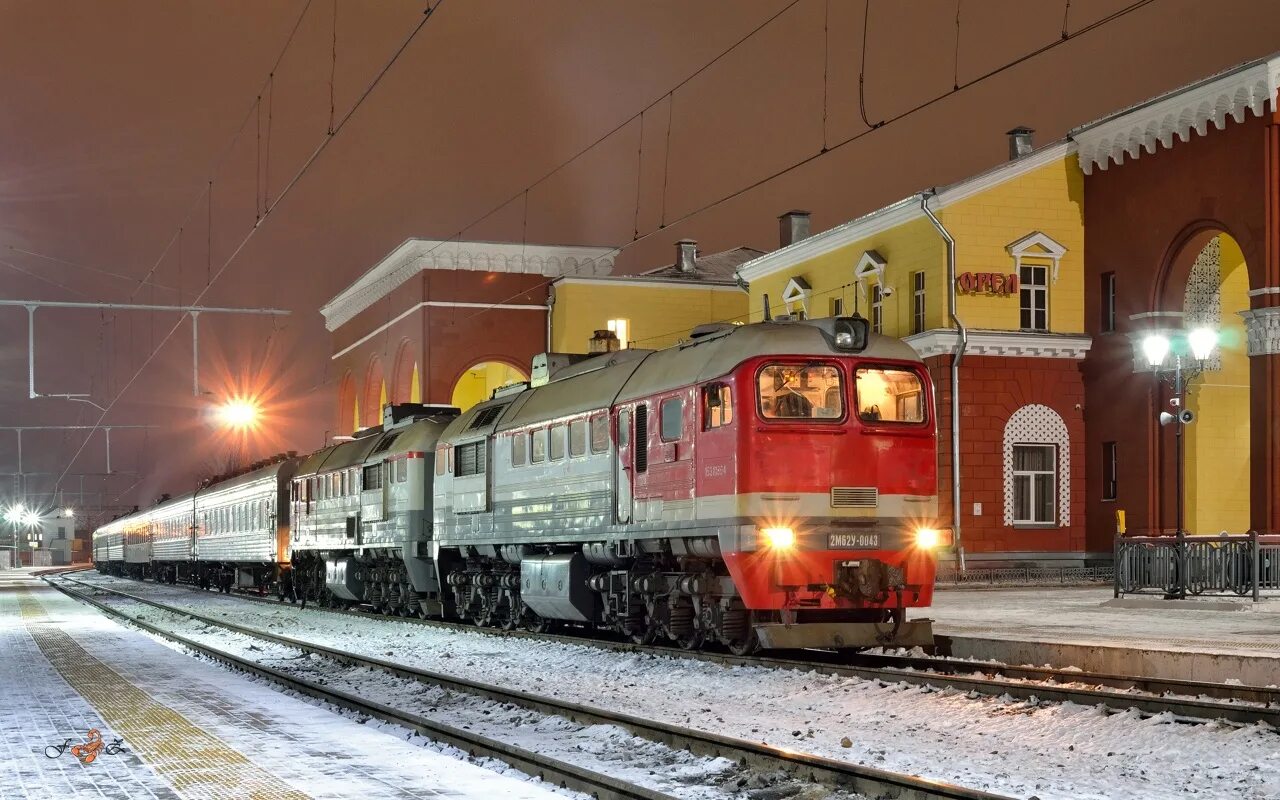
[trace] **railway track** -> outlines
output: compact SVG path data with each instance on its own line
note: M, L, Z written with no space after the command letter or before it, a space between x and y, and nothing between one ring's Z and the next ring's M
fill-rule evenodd
M1280 689L1140 676L1132 676L960 660L934 656L872 654L809 650L787 655L739 656L711 651L691 651L660 645L639 645L580 635L504 631L460 623L404 617L388 617L364 611L318 607L316 611L367 618L384 618L432 627L481 633L494 636L548 640L617 651L658 654L732 666L748 666L792 670L957 690L992 696L1007 695L1018 700L1064 702L1099 706L1116 713L1134 709L1147 716L1169 713L1181 721L1224 720L1241 724L1266 723L1280 728ZM239 593L240 598L278 606L277 600ZM196 594L201 590L183 586Z
M264 641L302 651L346 665L361 667L566 719L582 725L613 725L641 738L703 757L732 759L742 767L763 772L782 771L797 779L876 798L967 800L1013 800L1006 796L784 749L460 678L352 653L226 621L108 587L62 575L46 580L61 591L107 613L235 668L251 672L306 695L418 731L428 737L457 747L471 754L496 758L544 780L606 800L652 800L669 796L559 760L347 693L330 686L313 683L178 634L128 614L68 585L73 584Z

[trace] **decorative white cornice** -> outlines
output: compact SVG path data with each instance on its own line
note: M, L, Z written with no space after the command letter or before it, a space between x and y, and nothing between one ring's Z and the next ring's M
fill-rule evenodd
M587 277L561 277L553 281L553 286L572 285L617 286L645 288L659 287L668 288L683 288L701 291L719 291L741 293L742 289L733 280L719 280L672 278L637 276L606 276Z
M968 331L965 355L1038 358L1083 359L1093 343L1091 337L1083 334L1063 334L1016 331L972 330ZM959 333L953 329L934 329L906 337L904 341L915 349L921 358L952 354L956 352L959 342Z
M454 270L533 274L554 277L570 273L589 275L606 275L613 269L617 248L543 245L514 243L451 241L408 239L321 308L327 330L335 330L418 273L425 270Z
M922 196L918 193L856 219L754 259L740 266L737 271L743 280L751 281L792 267L858 241L924 217L919 203ZM1044 147L1018 159L1007 162L961 182L939 190L930 201L931 210L937 211L1032 171L1064 159L1074 152L1074 143L1063 141Z
M1245 120L1247 110L1260 117L1267 102L1276 110L1276 93L1280 85L1280 54L1269 58L1244 64L1148 101L1072 131L1070 136L1077 144L1080 167L1087 176L1095 169L1106 170L1110 163L1122 165L1126 156L1136 160L1143 151L1154 155L1159 144L1167 149L1173 147L1175 135L1181 142L1188 142L1192 129L1202 136L1207 134L1210 121L1219 131L1226 126L1228 116L1239 123Z
M1247 355L1252 356L1280 354L1280 307L1265 307L1237 312L1244 320L1247 337Z

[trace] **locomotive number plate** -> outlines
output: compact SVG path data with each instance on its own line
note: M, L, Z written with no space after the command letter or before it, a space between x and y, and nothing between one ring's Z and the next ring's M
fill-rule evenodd
M828 548L834 550L869 550L880 549L880 534L876 532L860 532L858 533L830 533L828 539Z

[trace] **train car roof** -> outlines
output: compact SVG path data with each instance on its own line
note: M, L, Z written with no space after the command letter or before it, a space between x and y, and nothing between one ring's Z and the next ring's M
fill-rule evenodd
M690 386L726 375L744 361L757 356L854 356L867 359L920 362L917 352L900 339L868 333L866 347L857 352L834 347L835 318L806 321L779 320L748 325L725 325L714 327L691 341L659 351L619 351L584 360L561 371L547 384L512 395L491 399L464 412L440 438L450 441L464 440L473 434L502 431L593 410L686 386ZM486 409L503 408L489 424L479 425Z
M197 492L197 498L201 499L208 494L215 493L256 482L264 479L273 478L278 475L286 479L292 477L300 460L296 458L288 458L210 484Z

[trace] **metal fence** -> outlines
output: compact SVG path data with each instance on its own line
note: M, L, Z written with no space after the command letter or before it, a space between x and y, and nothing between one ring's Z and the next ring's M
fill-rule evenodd
M1087 567L1042 567L972 568L962 572L954 568L939 566L936 581L939 585L972 586L1047 586L1051 585L1074 586L1096 584L1103 585L1113 582L1113 571L1110 565Z
M1169 597L1206 594L1250 596L1256 601L1263 591L1280 591L1280 535L1262 535L1251 532L1243 535L1167 537L1116 537L1114 543L1114 596L1141 593L1159 593Z

